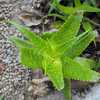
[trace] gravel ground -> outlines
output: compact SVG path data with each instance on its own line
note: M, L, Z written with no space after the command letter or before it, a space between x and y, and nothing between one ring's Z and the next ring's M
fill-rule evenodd
M63 98L63 94L58 92L53 92L50 94L44 97L38 98L37 99L32 97L32 96L36 97L38 93L38 95L42 96L42 95L47 93L47 85L45 84L39 84L38 87L34 87L34 89L33 89L32 85L32 78L35 78L33 77L32 76L32 71L28 69L21 65L20 66L19 59L18 50L14 45L10 43L8 38L11 36L17 36L23 38L23 36L13 27L8 25L4 22L2 21L5 19L16 19L20 21L22 19L18 16L22 13L23 10L25 15L25 11L27 10L31 11L32 15L37 14L36 16L33 16L32 23L30 23L31 21L29 20L28 19L26 23L23 19L22 20L26 26L35 25L40 25L42 21L40 19L36 19L37 15L38 16L40 17L46 13L44 13L42 14L40 9L38 9L40 6L40 2L45 1L47 1L45 0L0 0L0 58L1 62L5 64L5 69L1 75L0 73L0 95L5 97L5 100L64 100ZM86 90L85 91L81 93L76 90L73 91L73 100L100 100L99 98L100 96L100 85L98 84L96 84L92 89L91 87L90 91ZM41 30L44 31L44 29L40 29L40 27L37 27L33 28L33 30L34 31L40 32ZM45 91L45 93L42 91L44 93L41 93L41 89ZM38 15L37 13L40 13L41 16ZM44 8L41 9L45 12ZM34 92L34 93L30 90L32 90L32 88ZM50 0L47 0L48 1Z
M33 100L35 98L32 98L32 94L31 92L28 97L28 90L31 87L32 77L31 78L32 71L27 69L21 65L20 65L19 61L18 50L14 45L10 43L8 38L11 36L15 36L22 37L22 36L14 27L10 26L3 22L3 20L8 19L18 19L19 16L18 16L21 11L26 7L30 5L30 1L33 2L30 0L28 0L28 2L24 0L25 1L21 0L0 0L0 60L5 64L5 68L4 72L0 75L0 95L5 97L5 100ZM26 94L28 98L26 99Z
M9 42L8 40L9 36L16 35L16 36L20 36L20 33L18 32L13 28L9 26L3 22L0 22L0 52L1 50L0 58L5 65L5 70L2 74L1 76L0 74L0 94L5 97L5 100L25 100L24 97L25 92L28 87L30 83L31 78L30 75L31 71L27 69L26 69L19 64L19 61L18 52L17 48L10 43ZM10 19L15 18L15 15L18 10L20 9L18 9L19 7L19 3L20 3L19 1L16 5L16 3L12 3L15 1L13 0L9 3L9 1L8 0L4 0L7 2L1 1L0 2L0 20L6 19ZM18 3L18 7L17 5Z
M81 93L77 92L76 94L74 90L74 93L71 95L73 95L72 100L100 100L100 84L95 84L89 91L85 90L83 94L83 92ZM36 100L64 100L64 97L62 93L58 92L53 92L53 93L45 97L39 98Z

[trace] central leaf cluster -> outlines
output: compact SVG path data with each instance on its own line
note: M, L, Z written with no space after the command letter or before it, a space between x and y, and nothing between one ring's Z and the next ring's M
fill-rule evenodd
M20 53L20 60L22 64L29 67L33 69L40 68L44 70L46 75L48 75L49 79L53 82L54 86L59 90L63 89L64 87L64 80L65 78L78 80L89 81L96 81L98 80L100 75L96 72L91 69L91 65L93 65L94 61L90 60L90 59L78 57L87 47L95 38L96 34L92 29L89 23L88 26L88 30L86 27L84 32L80 34L79 33L80 26L83 18L83 13L77 13L79 14L74 14L69 16L66 20L64 24L59 28L57 32L46 32L40 37L36 35L36 34L32 32L27 28L13 21L10 21L10 23L16 26L19 30L27 39L28 40L23 40L19 38L15 37L13 37L12 36L11 41L13 41L19 49ZM79 60L79 59L81 59L81 64Z

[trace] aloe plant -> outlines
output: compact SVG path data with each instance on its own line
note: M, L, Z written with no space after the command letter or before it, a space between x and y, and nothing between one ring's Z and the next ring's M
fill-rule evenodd
M14 25L27 39L25 40L23 40L17 37L10 37L10 41L11 41L16 44L16 45L19 49L20 53L20 62L24 65L34 70L38 68L39 68L43 69L45 73L49 78L50 79L57 90L63 90L65 95L67 95L65 99L67 100L71 100L71 79L78 80L94 82L98 81L100 74L95 71L92 70L92 67L95 66L95 62L92 60L85 58L79 57L79 56L95 38L96 34L95 33L92 29L86 29L86 31L79 35L78 34L83 17L83 13L77 13L79 14L74 14L69 16L66 20L64 24L55 32L44 32L41 37L37 35L29 29L25 27L14 21L10 21L10 23Z
M91 6L88 4L86 3L88 2L83 2L85 3L81 4L80 0L74 0L75 7L71 6L64 6L59 3L58 0L54 0L57 2L52 4L52 5L63 12L63 13L68 14L72 14L78 12L100 12L100 9L96 7Z
M87 0L82 4L80 1L81 0L74 0L75 7L74 5L74 7L72 6L65 6L61 5L59 0L53 0L55 1L51 4L52 6L51 5L52 10L53 8L57 9L55 10L59 12L58 15L56 12L55 14L49 13L48 16L54 16L52 15L56 16L55 15L63 20L65 19L66 21L66 17L71 14L74 14L80 12L100 12L100 9L96 7L89 5L89 3L87 3ZM93 0L90 1L93 3ZM95 3L95 0L94 1Z

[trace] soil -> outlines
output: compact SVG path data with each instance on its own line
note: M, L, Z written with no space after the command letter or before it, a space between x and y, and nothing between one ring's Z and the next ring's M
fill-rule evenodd
M5 98L5 100L64 100L64 98L62 92L59 92L53 89L51 82L49 82L47 78L43 74L41 70L39 68L38 70L34 72L30 69L26 68L26 66L22 66L19 61L19 55L18 50L13 44L9 42L9 37L11 36L15 36L23 38L23 37L20 32L19 32L12 26L11 26L4 22L5 18L7 20L12 20L10 19L16 20L20 22L24 25L27 26L33 30L31 31L37 32L37 33L39 36L41 32L48 31L54 31L48 26L56 19L54 18L49 18L43 19L42 17L46 15L48 11L49 7L49 4L50 0L0 0L0 96L4 96ZM72 91L73 100L100 100L100 84L89 84L81 82L74 81L72 85L73 88ZM97 58L100 57L100 47L99 49L100 43L100 37L98 34L97 38L97 42L95 47L94 48L94 44L91 44L89 48L84 52L84 56L89 57ZM98 22L98 25L96 29L99 33L99 27L98 29L99 24ZM80 88L80 87L84 86L84 88ZM92 19L95 20L95 18ZM92 52L87 52L90 51ZM36 82L37 84L34 83Z

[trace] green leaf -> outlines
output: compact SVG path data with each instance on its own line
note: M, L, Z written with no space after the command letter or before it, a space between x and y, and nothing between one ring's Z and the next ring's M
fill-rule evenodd
M50 6L51 6L49 10L49 12L50 14L52 10L57 8L55 7L59 4L60 0L51 0L51 2Z
M54 33L55 35L55 32L43 32L41 37L45 40L47 40L51 38Z
M52 59L54 58L49 59L51 58L45 56L43 62L43 67L45 71L46 75L47 74L49 78L53 83L56 88L56 89L60 90L64 88L64 82L63 78L62 67L61 60L58 58L54 59L56 58Z
M56 21L52 23L51 27L57 29L59 29L63 23L62 21Z
M78 36L75 42L72 46L73 47L69 48L70 49L66 51L65 55L73 58L80 55L87 47L95 38L96 37L96 33L93 31L88 31L90 32L86 32Z
M22 34L23 32L24 37L25 35L27 39L28 37L29 41L31 41L36 47L40 48L43 48L45 46L45 42L42 38L38 36L34 33L31 31L30 30L30 29L26 27L21 25L14 21L9 21L9 23L10 23L16 27Z
M60 29L56 32L50 32L52 33L48 32L45 32L47 33L43 34L42 38L48 39L47 38L49 39L47 40L53 41L54 44L55 42L56 49L57 47L61 55L62 54L73 44L73 43L75 39L75 37L77 34L80 28L80 24L82 20L83 16L83 14L78 14L80 15L76 14L78 15L73 15L69 16L65 23L64 23Z
M51 4L55 5L59 4L60 0L52 0L53 3Z
M85 3L90 4L91 4L96 7L96 1L98 0L85 0Z
M20 54L20 60L21 64L22 64L30 68L35 69L39 67L42 67L42 55L41 50L32 45L29 41L20 39L20 38L15 37L11 37L10 40L15 43L18 48L19 48Z
M43 67L42 66L42 61L43 57L42 56L40 52L39 54L39 51L35 48L30 49L28 48L19 48L20 54L20 60L21 64L25 65L26 67L31 68L34 70L35 69Z
M78 31L79 31L80 27L83 17L83 13L78 13L80 14L71 15L67 18L69 19L66 19L65 23L63 24L59 30L59 34L58 35L60 34L61 37L63 33L63 37L67 35L68 36L70 37L69 38L73 36L77 35ZM65 34L65 35L64 36L64 34ZM68 38L68 37L67 37L67 38Z
M76 40L76 38L72 38L71 40L65 42L65 44L61 45L58 47L56 48L58 48L58 52L60 52L61 57L63 54L64 56L68 49L69 50L75 42Z
M52 39L59 47L60 49L65 43L65 46L67 41L68 43L68 41L73 39L77 34L80 28L80 24L82 20L83 16L83 14L78 14L80 15L76 14L78 15L73 15L69 16L65 23L61 26L61 28L56 32L55 33L52 37Z
M15 44L16 44L17 47L22 48L30 48L34 47L33 44L26 40L23 40L14 36L10 37L9 40Z
M84 81L97 82L95 81L99 80L100 74L90 69L89 66L85 67L87 65L81 64L79 63L74 60L73 60L70 58L67 57L63 60L66 61L63 67L63 69L64 77L70 79L80 80Z
M100 9L99 8L93 7L89 5L84 3L85 4L82 4L79 8L78 6L77 10L87 12L100 12Z
M83 21L83 28L86 30L93 30L92 26L89 22L85 21Z
M96 0L90 0L91 3L95 6L96 6Z
M66 7L62 5L58 4L57 6L57 10L58 9L64 13L65 14L72 14L76 13L76 8L68 6Z
M85 4L83 4L79 6L79 5L78 3L78 7L67 7L69 6L66 7L59 4L57 5L57 9L58 9L64 13L65 14L74 14L78 12L100 12L100 9L95 7L93 7L89 5L84 3Z
M88 68L93 69L91 68L95 68L96 64L96 62L94 60L82 57L77 57L73 60L75 61L81 65L85 67ZM84 65L85 65L86 66L84 66Z
M80 0L74 0L75 6L77 7L81 5L81 4Z

